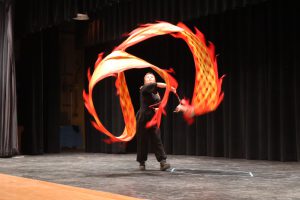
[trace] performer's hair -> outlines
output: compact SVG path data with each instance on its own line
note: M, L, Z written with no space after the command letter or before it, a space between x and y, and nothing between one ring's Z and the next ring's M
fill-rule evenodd
M150 72L147 72L144 76L144 77L149 74L153 75L155 77L154 73Z

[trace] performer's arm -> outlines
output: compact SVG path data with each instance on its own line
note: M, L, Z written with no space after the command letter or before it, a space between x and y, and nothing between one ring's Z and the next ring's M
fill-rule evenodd
M166 88L166 84L161 82L157 82L157 87L160 88Z
M157 82L157 87L160 88L166 88L167 85L165 83ZM172 87L171 86L171 91L174 93L176 93L176 89Z

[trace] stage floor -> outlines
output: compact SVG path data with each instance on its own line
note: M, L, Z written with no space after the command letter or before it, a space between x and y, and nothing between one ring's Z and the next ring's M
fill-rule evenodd
M159 171L159 164L155 159L154 155L150 153L147 165L147 171L138 171L138 164L135 160L135 154L108 154L74 153L62 153L60 154L48 154L36 156L19 156L12 158L0 159L0 173L45 181L113 193L139 198L148 199L190 199L276 199L300 199L300 162L281 162L259 161L191 156L183 156L169 155L168 160L174 169L170 171L166 172Z

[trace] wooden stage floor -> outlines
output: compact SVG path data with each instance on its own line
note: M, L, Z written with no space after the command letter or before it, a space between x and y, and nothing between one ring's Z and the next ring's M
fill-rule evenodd
M24 178L2 174L0 174L0 199L3 200L76 200L113 200L137 200L137 198L134 198L116 194L110 193L75 187L58 184L42 181L32 179Z

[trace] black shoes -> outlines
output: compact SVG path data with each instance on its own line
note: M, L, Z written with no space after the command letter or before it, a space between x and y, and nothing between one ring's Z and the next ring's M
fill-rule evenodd
M161 171L165 171L171 167L169 163L166 162L166 160L162 160L160 163L160 169ZM145 162L140 162L139 169L139 170L144 171L146 170Z
M166 162L166 160L162 160L160 163L160 169L161 171L165 171L171 167L169 163Z
M146 162L141 162L139 166L139 170L144 171L146 170L145 163Z

